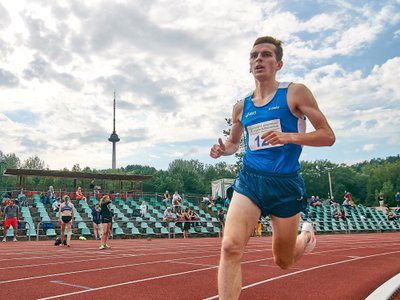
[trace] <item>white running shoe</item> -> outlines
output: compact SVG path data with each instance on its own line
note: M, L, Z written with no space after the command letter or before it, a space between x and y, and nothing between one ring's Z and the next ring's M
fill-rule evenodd
M13 242L17 242L17 239L15 238L13 238Z
M6 242L6 238L4 237L2 240L2 242Z
M308 222L304 222L302 226L302 231L305 231L310 232L311 236L311 237L307 244L305 249L304 254L308 254L311 252L312 252L316 245L316 239L313 226L312 224Z

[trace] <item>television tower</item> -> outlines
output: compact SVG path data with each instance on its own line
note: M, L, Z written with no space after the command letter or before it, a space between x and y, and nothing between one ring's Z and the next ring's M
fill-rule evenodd
M115 93L115 89L114 91L113 110L113 131L108 140L113 143L112 150L112 169L116 169L116 143L120 141L120 139L117 134L115 130L115 112L116 104Z

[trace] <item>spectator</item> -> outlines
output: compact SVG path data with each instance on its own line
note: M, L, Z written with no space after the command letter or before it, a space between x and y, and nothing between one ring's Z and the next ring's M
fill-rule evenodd
M310 203L311 206L315 208L319 206L321 207L322 206L322 202L320 200L318 196L317 197L313 196L311 196Z
M101 187L96 184L95 179L93 179L90 184L89 187L93 192L94 196L96 197L99 193L101 189Z
M96 240L100 240L101 234L101 220L100 209L100 205L98 204L97 203L93 209L92 208L92 213L93 229L95 237Z
M104 249L110 248L107 243L110 233L113 216L110 206L110 199L109 195L104 195L99 202L101 219L102 227L101 245L100 245L99 249L103 250Z
M170 205L169 203L171 199L171 197L168 191L169 190L166 190L163 196L163 198L162 202L166 204L164 205L168 205L166 206Z
M337 221L340 217L340 211L339 211L337 206L334 206L333 209L332 213L332 217L336 219Z
M167 207L163 214L163 221L167 222L170 221L175 221L176 219L173 213L172 214L172 209L171 207Z
M57 197L55 201L53 202L52 206L54 213L57 213L59 210L60 204L61 206L61 201L60 197Z
M191 221L199 221L200 219L199 215L193 210L191 209L189 209L189 214L191 218ZM195 222L193 224L194 226L198 226L196 225L199 223Z
M182 213L179 211L178 211L174 214L176 214L176 226L181 227L182 227L182 223L185 219L183 213Z
M82 187L78 187L78 188L76 192L75 199L78 201L82 200L86 202L87 202L87 198L83 195L81 188Z
M17 241L18 221L18 220L20 216L20 211L19 207L15 204L15 200L11 199L10 198L9 203L5 208L4 211L4 231L3 242L6 242L7 231L11 225L13 228L14 236L13 241L15 242Z
M175 192L172 198L172 203L173 209L175 213L179 212L180 213L181 211L182 199L180 195L179 196L178 191L175 191Z
M353 209L355 208L355 204L353 200L352 199L350 192L345 192L344 198L344 202L346 201L348 207L352 208Z
M393 211L389 208L387 217L388 219L388 221L393 221L393 224L396 224L396 221L394 221L398 218L397 217Z
M340 211L340 217L342 220L346 220L346 216L343 206Z
M397 192L395 196L396 204L397 202L397 207L400 207L400 192Z
M261 216L260 217L255 227L255 234L257 237L261 237L262 236L263 226Z
M206 196L208 197L204 197L203 196L202 201L207 207L209 205L211 200L210 199L210 195Z
M384 207L385 205L384 196L382 192L380 192L377 199L379 204L379 206Z
M54 203L53 202L56 198L56 197L53 186L49 186L49 189L47 193L43 199L43 204L49 203L50 204Z
M350 206L349 203L348 199L346 198L344 198L344 200L342 204L342 206L348 208Z
M332 207L336 207L338 204L339 203L335 202L333 198L329 198L329 203Z
M140 211L141 217L145 217L144 216L147 212L147 204L146 206L145 201L143 201L140 206Z
M60 205L59 210L59 222L61 226L61 232L60 234L61 238L61 242L60 246L62 245L66 245L70 248L71 232L71 228L73 223L74 215L74 206L70 201L70 197L66 194L63 199L65 201ZM67 225L67 240L65 243L65 228Z
M18 195L18 202L19 206L28 206L28 204L26 196L24 193L23 187L22 189L21 187L20 193Z
M219 232L219 236L221 239L223 235L223 231L225 224L225 212L223 208L221 208L218 213L218 222L219 220L218 224L219 230L218 234Z
M187 206L184 211L182 215L183 215L184 222L183 225L183 236L184 238L188 238L189 236L189 232L191 225L191 217L189 208Z

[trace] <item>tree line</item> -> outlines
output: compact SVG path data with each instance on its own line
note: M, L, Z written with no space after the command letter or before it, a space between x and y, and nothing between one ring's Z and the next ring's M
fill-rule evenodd
M323 198L329 198L331 188L333 197L337 202L341 203L345 192L350 192L355 202L370 206L378 206L378 193L383 193L386 203L392 206L396 205L394 198L396 192L400 191L400 155L379 159L374 159L352 165L338 164L326 160L302 161L300 171L305 181L308 196L314 195ZM181 193L206 195L211 193L211 181L223 178L235 178L237 173L241 166L240 158L235 165L229 165L224 162L220 162L213 165L201 163L197 160L187 160L177 159L170 163L167 170L158 170L153 167L138 165L128 165L115 170L108 169L98 170L87 167L81 168L79 164L74 165L71 170L65 167L62 171L75 171L99 173L108 173L146 175L152 175L151 179L142 182L143 192L155 192L162 193L166 190L173 191L177 190ZM16 178L3 175L6 168L20 168L44 170L49 169L45 162L37 156L33 156L22 161L14 154L6 154L0 151L0 190L15 189ZM72 181L49 178L33 178L28 179L27 185L40 187L52 185L57 188L61 183L72 186ZM112 183L108 183L107 189L113 189ZM329 175L331 179L329 185Z

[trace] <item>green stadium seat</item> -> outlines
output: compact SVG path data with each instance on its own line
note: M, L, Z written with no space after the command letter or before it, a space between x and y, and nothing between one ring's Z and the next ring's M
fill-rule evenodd
M56 229L50 228L46 230L46 236L53 237L57 235L55 230Z
M149 235L150 235L154 236L155 234L154 230L152 229L154 228L148 227L146 229L146 234Z
M124 235L124 233L122 229L122 228L119 227L114 229L116 230L114 231L115 235Z
M89 228L85 227L81 228L81 234L84 236L91 236L91 233Z
M140 235L141 234L138 228L134 227L131 229L131 234L136 235Z

